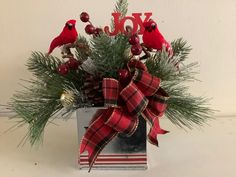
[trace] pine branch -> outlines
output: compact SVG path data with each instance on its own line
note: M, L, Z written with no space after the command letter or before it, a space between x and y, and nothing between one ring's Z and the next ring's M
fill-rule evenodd
M172 41L171 44L173 51L174 55L173 55L172 59L174 58L178 58L178 62L182 62L186 60L188 56L192 49L191 46L187 46L187 40L186 42L183 38L179 38L179 39Z
M76 51L76 55L77 59L81 60L82 61L86 61L84 60L88 59L88 57L90 54L90 48L89 43L86 38L80 35L79 36L76 42L76 48L75 46Z
M26 65L28 69L37 79L42 80L47 84L49 82L55 82L55 84L59 84L62 83L66 85L67 84L71 86L74 86L79 89L82 86L83 82L82 71L75 71L71 70L67 75L63 76L59 74L57 70L60 64L62 64L62 61L56 57L51 56L47 57L42 53L40 52L33 52Z
M196 70L199 65L195 62L186 65L185 66L183 62L187 59L188 55L191 50L190 46L187 46L187 42L181 38L171 42L174 53L173 57L169 57L168 53L164 50L156 53L146 60L146 65L148 69L151 74L158 77L162 80L161 87L166 90L170 97L167 103L167 110L165 115L171 122L178 126L191 128L195 125L201 125L213 115L214 111L207 106L208 99L201 97L196 97L191 95L188 91L189 87L186 86L186 83L190 81L195 81L197 80L195 76L198 72Z
M185 86L181 84L178 84L171 87L169 85L163 87L167 92L170 96L169 100L167 102L167 109L165 114L168 119L173 123L178 126L183 128L184 127L190 128L190 129L196 125L203 125L210 118L211 118L214 112L211 108L208 107L208 103L209 99L208 99L201 97L192 96L188 91L188 87Z
M65 76L60 75L57 71L58 66L62 63L58 58L52 56L46 57L40 52L34 52L27 62L28 70L33 73L34 79L28 80L25 81L27 86L22 86L24 87L23 91L18 92L14 94L9 104L10 109L17 113L17 117L19 117L22 119L19 123L19 125L28 124L29 126L29 130L25 139L29 139L32 145L40 140L42 137L45 126L49 123L49 119L52 119L56 113L60 112L63 108L63 107L60 101L61 94L65 91L64 90L73 88L79 92L83 84L82 71L71 71Z
M170 59L168 52L166 52L166 50L159 51L146 60L146 65L150 73L160 78L163 82L167 81L168 82L177 82L175 83L183 82L192 81L196 80L195 76L198 72L196 70L199 66L197 62L193 62L189 64L185 65L184 65L183 61L187 59L188 55L191 50L190 46L186 46L187 42L181 38L172 42L172 45L174 53L172 57Z
M107 34L103 34L99 37L95 37L97 38L92 39L92 51L91 58L93 59L98 72L100 74L104 77L111 77L116 78L119 76L118 75L117 71L122 68L127 61L128 60L126 52L129 47L128 40L127 36L120 34L115 37L108 36Z
M26 65L27 66L29 71L33 73L32 74L38 78L44 78L45 76L54 77L52 76L57 76L57 70L58 66L62 63L58 58L51 56L46 57L43 53L39 52L33 52Z
M61 85L46 87L44 82L31 80L27 82L30 84L22 91L18 92L14 94L9 105L13 111L17 113L17 117L20 117L22 120L18 123L23 124L29 124L29 131L27 135L27 139L29 139L32 145L39 140L42 136L44 129L48 122L49 118L51 118L54 114L62 109L62 106L59 100L61 94L63 90L63 86Z
M121 17L127 16L126 15L128 11L128 4L127 0L118 0L116 3L115 7L114 12L118 12L121 13Z
M126 16L128 11L128 4L127 0L118 0L116 3L115 7L114 12L118 12L121 13L121 17L119 18L122 18ZM114 29L114 21L112 18L111 23L111 28Z

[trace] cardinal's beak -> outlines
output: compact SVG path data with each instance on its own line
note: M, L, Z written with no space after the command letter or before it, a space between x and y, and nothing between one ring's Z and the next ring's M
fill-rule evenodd
M71 23L67 23L67 26L69 30L72 30L73 24Z
M152 28L150 26L146 26L148 27L145 27L145 30L149 32L152 32Z

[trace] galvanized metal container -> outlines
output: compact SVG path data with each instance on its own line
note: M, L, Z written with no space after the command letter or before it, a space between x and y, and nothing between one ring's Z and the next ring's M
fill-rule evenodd
M93 166L93 169L116 169L125 170L123 169L130 170L142 170L147 169L147 164L146 131L146 122L141 118L139 125L136 131L133 135L129 137L124 134L120 134L111 141L103 150L99 155ZM80 142L88 126L90 121L97 110L102 108L81 108L83 109L78 109L76 113L77 117L78 133L78 141ZM78 164L80 169L89 169L88 162L88 154L80 154L78 160Z

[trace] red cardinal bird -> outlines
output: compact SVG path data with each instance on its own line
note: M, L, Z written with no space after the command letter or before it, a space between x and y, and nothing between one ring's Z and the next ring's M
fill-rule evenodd
M64 28L63 29L63 30L60 34L60 35L53 39L51 43L49 48L48 55L57 47L70 43L74 43L76 40L78 36L75 26L76 22L76 20L70 20L68 21L67 21Z
M143 34L143 41L144 45L148 48L150 48L158 50L162 50L163 46L164 45L168 52L171 53L172 51L172 49L170 45L165 39L160 32L157 27L157 24L151 19L148 21L143 23L145 30Z

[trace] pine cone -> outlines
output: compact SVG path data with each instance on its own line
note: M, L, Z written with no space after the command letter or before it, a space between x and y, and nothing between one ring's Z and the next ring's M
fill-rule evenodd
M99 76L89 75L91 74L86 74L84 80L84 87L83 85L82 90L84 94L91 103L95 105L93 106L103 106L104 102L104 100L102 90L102 80Z

